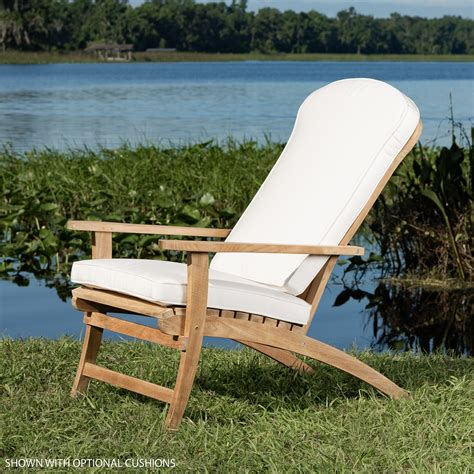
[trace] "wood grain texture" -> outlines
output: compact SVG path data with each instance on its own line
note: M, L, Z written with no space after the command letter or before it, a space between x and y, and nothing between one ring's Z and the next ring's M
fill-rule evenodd
M165 318L170 317L174 315L172 308L153 303L130 296L106 290L102 290L84 287L79 287L72 291L73 298L77 298L84 301L104 305L110 308L116 308L133 313L154 317Z
M325 255L364 255L364 248L355 246L324 246L302 245L281 245L275 244L253 243L222 242L202 241L167 240L160 240L159 245L162 250L172 250L194 252L225 253L275 253L298 254Z
M308 320L304 326L304 331L306 334L310 327L327 284L337 261L337 257L330 257L324 266L320 271L309 287L306 297L303 299L312 304Z
M278 348L264 345L259 343L240 340L236 340L236 341L249 347L259 352L288 367L298 371L298 372L312 374L315 372L313 368L293 354L292 352Z
M74 308L82 312L95 312L105 314L113 312L113 313L137 315L147 317L151 316L147 315L120 308L109 306L92 301L88 301L78 298L73 295L71 301Z
M293 354L288 351L260 344L235 339L236 341L268 356L284 365L300 372L313 373L314 371L311 367ZM289 325L278 324L278 320L258 315L224 310L219 311L217 310L208 309L206 318L213 317L217 317L231 319L238 319L260 325L266 324L266 327L272 327L284 331L290 330L295 332L302 331L303 326L288 324ZM176 316L158 321L158 326L164 333L172 335L180 335L184 334L184 330L185 316L179 307Z
M302 334L304 326L291 323L286 323L273 318L243 312L235 311L210 309L208 308L206 312L206 321L217 318L246 321L252 324L250 327L265 327L274 328L284 332L289 331ZM185 308L175 308L176 314L172 317L158 320L158 328L165 334L176 336L185 334L185 325L186 317Z
M75 397L78 392L83 393L87 390L90 380L88 376L84 374L84 368L86 363L94 363L96 360L102 339L103 329L87 325L86 328L80 359L77 370L76 375L71 391L71 396ZM85 318L90 318L93 313L85 313Z
M168 347L180 350L186 347L186 341L181 337L174 337L164 333L157 329L146 326L103 314L97 313L93 313L90 318L85 318L85 323L96 327L109 330L136 338L164 345Z
M86 363L84 369L84 374L88 377L108 383L117 387L126 389L167 403L171 402L173 395L173 390L169 389L169 388L158 385L133 377L90 363Z
M227 338L252 343L257 343L301 354L340 369L362 380L395 399L406 396L407 392L374 369L355 358L344 352L300 333L295 333L291 331L282 331L272 328L259 327L248 322L240 320L224 318L208 318L205 329L205 336Z
M204 253L189 253L187 263L188 267L187 300L184 333L188 340L187 350L181 352L180 362L173 396L166 419L166 427L171 430L177 430L181 422L190 394L194 380L200 356L207 312L209 265L208 255Z
M112 258L112 234L109 232L94 232L92 236L92 259L108 259Z
M158 235L176 235L206 237L215 237L226 238L230 233L232 229L218 229L180 226L155 225L141 224L134 224L94 221L85 221L71 220L67 222L66 227L71 230L83 231L115 233L128 233Z

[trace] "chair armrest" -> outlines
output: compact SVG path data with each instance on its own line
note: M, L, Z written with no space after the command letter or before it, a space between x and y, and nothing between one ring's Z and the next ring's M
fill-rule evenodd
M174 250L192 252L212 252L219 253L223 252L234 253L273 253L296 254L325 255L335 256L342 255L363 255L365 251L364 247L350 246L335 246L291 245L250 243L224 242L200 241L171 240L160 240L159 245L162 250Z
M132 233L139 234L172 235L179 235L203 237L219 237L224 238L229 235L231 229L218 229L180 226L153 225L141 224L134 224L94 221L81 221L71 220L67 222L66 227L71 230L98 232Z

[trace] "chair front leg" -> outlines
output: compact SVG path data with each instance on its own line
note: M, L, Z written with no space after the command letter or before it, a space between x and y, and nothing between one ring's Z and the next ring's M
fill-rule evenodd
M181 353L176 383L171 404L169 408L166 420L166 427L171 430L177 430L180 424L189 399L199 361L202 345L207 308L208 290L208 269L209 261L207 253L189 253L187 262L188 266L187 299L184 336L188 339L186 347Z
M83 375L85 363L95 363L102 339L103 329L86 324L86 331L83 344L81 356L76 375L71 392L71 396L75 397L78 392L83 393L87 390L90 380L88 376ZM90 317L93 313L85 313L86 316Z
M90 325L86 325L86 329L81 356L76 375L71 392L71 396L75 397L78 391L82 393L86 391L91 379L83 374L85 363L95 363L101 342L104 329L95 327ZM112 258L112 232L92 232L92 259L107 259ZM91 317L92 312L86 312L85 316Z

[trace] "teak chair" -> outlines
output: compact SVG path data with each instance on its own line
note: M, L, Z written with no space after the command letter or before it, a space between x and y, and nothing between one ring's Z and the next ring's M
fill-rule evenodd
M73 291L73 305L85 314L86 332L72 395L86 390L91 379L96 379L169 403L166 427L174 431L179 427L189 398L200 356L204 336L232 339L252 348L287 366L303 372L313 373L314 369L295 355L300 354L333 366L355 376L393 398L403 397L406 392L383 375L350 355L306 335L338 256L363 254L365 249L348 244L397 166L417 142L422 130L418 109L410 99L388 84L370 79L348 79L332 83L312 93L300 107L291 137L276 164L233 230L99 222L69 221L68 229L93 232L92 259L74 263L71 281L82 285ZM181 352L175 387L171 389L116 372L95 364L104 329L165 345ZM190 236L208 238L225 238L224 242L205 240L159 240L160 249L187 252L187 265L157 260L112 259L112 233L130 233ZM108 313L130 313L157 318L157 329L112 316ZM210 253L216 253L209 268Z

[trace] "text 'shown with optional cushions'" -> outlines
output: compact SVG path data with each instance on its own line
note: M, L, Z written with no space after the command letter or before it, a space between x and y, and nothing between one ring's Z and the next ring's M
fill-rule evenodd
M415 104L400 91L383 82L371 79L348 79L335 82L313 92L300 107L292 133L283 152L250 204L232 230L100 222L68 221L69 229L92 231L93 259L74 263L71 280L81 286L73 291L73 305L84 313L86 335L72 394L85 391L91 378L141 393L170 404L165 425L170 429L178 429L189 398L200 356L203 335L236 340L294 369L312 373L313 369L294 354L301 354L348 372L394 398L404 396L406 392L381 374L348 354L311 338L306 335L338 255L362 255L365 250L348 244L397 166L416 143L422 130L419 112ZM95 364L104 329L167 345L181 352L175 388L168 388L110 370ZM187 252L187 264L155 260L131 259L112 259L112 233L134 233L201 237L201 240L160 240L161 249ZM133 313L157 319L157 328L152 328L109 315L110 313ZM209 254L215 254L209 266Z

